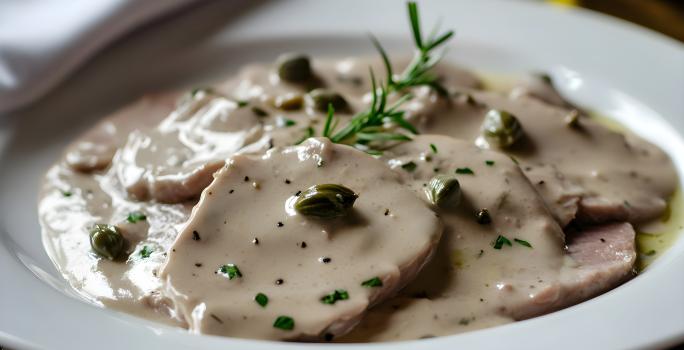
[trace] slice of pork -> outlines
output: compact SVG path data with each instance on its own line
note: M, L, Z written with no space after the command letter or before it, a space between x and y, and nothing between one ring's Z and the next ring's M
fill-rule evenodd
M148 95L133 103L119 110L82 135L79 139L68 147L64 159L71 168L80 172L90 172L104 169L109 166L117 149L125 143L126 137L130 132L139 128L150 128L157 124L171 112L175 109L176 101L179 96L179 93L162 93Z
M667 154L655 146L632 134L623 134L610 130L587 117L581 117L577 126L569 126L564 118L572 111L542 102L536 98L521 96L514 99L497 93L472 91L446 100L419 99L409 104L408 118L417 125L421 133L446 135L474 142L478 139L485 114L491 109L508 111L517 117L524 131L524 137L510 149L499 149L515 158L530 179L537 187L561 225L565 225L574 218L581 222L596 223L618 221L640 222L655 218L662 214L677 185L677 174Z
M130 195L139 200L153 199L161 202L176 203L196 197L212 180L212 174L224 165L225 159L239 151L250 151L249 146L257 150L267 147L268 142L264 140L258 142L262 136L263 132L258 116L248 108L242 108L234 101L208 93L199 92L174 111L155 128L150 130L136 130L130 134L126 143L117 154L112 164L118 175L119 179Z
M388 298L412 279L429 259L441 235L442 227L438 218L383 162L350 147L331 143L326 139L309 139L300 146L272 149L264 155L234 155L216 175L211 185L205 189L186 226L178 236L169 253L169 258L160 275L166 282L165 294L172 300L179 315L186 320L192 332L263 339L312 340L345 334L359 321L367 308ZM292 207L301 192L314 185L327 183L342 184L359 194L350 216L337 219L316 219L298 214ZM331 304L322 303L321 298L342 289L349 297ZM292 330L273 327L278 316L286 316L295 321ZM235 264L241 273L231 278L220 271L221 266ZM254 299L259 292L268 296L268 305L260 306ZM383 284L374 287L361 284L377 277Z
M628 223L615 223L591 227L568 233L567 260L562 270L559 283L545 290L539 298L542 302L530 302L510 310L510 315L517 319L525 319L558 310L581 302L594 297L614 288L634 276L634 265L636 261L635 232L632 226Z

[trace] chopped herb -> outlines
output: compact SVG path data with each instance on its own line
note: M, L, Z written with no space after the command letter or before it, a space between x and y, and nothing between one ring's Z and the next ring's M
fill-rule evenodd
M379 287L383 286L383 282L382 281L379 277L375 277L361 283L361 286L368 287Z
M199 241L201 239L199 234L198 231L193 231L192 234L192 239L196 241Z
M457 168L455 171L455 173L460 174L467 174L474 175L474 174L473 170L467 167L463 167L465 168Z
M73 195L73 193L71 191L63 190L62 189L61 194L65 197L69 197Z
M470 322L474 320L474 316L473 318L461 318L459 321L459 325L467 326Z
M481 208L476 214L476 219L478 223L483 225L490 224L491 222L491 217L489 212L487 208Z
M383 154L383 152L378 150L369 149L364 151L365 152L370 155L375 156L382 156Z
M265 294L261 293L258 293L254 298L254 299L261 307L265 307L268 303L269 299L268 298Z
M140 256L143 258L149 258L151 255L152 251L148 246L144 246L142 250L140 252Z
M511 241L507 238L501 235L499 235L493 243L493 248L496 249L500 249L504 246L503 245L513 246L512 245Z
M128 214L127 219L128 222L132 223L136 223L140 221L146 220L147 216L143 213L138 211L136 211Z
M532 245L527 241L516 238L514 238L514 241L519 244L527 247L532 248Z
M487 166L493 166L495 163L495 161L491 160L486 160L485 163Z
M438 153L438 150L435 144L431 143L430 146L431 149L433 153L436 153L434 154Z
M249 103L249 101L245 100L240 100L236 101L238 107L241 108L247 106Z
M294 121L294 120L282 117L279 117L276 121L276 125L279 127L290 127L296 125L296 121Z
M349 299L349 296L347 291L342 289L338 289L333 292L327 295L326 295L320 299L322 303L327 304L334 304L339 300L345 300Z
M409 172L413 172L417 167L416 163L415 163L412 161L409 162L404 164L401 167L405 170Z
M268 111L267 113L264 109L254 106L251 109L254 114L260 117L264 117L268 116Z
M652 250L654 249L647 251L649 252L643 253L647 256L652 256L656 254L656 250Z
M291 330L294 328L295 324L294 320L291 317L287 316L278 316L273 325L273 327L278 328L284 330Z
M513 156L509 156L510 159L517 165L519 165L519 161L514 157Z
M218 322L222 324L223 324L223 322L219 317L212 313L213 314L210 314L211 317Z
M219 272L227 276L230 280L243 277L242 276L242 274L237 265L233 264L228 264L220 267Z

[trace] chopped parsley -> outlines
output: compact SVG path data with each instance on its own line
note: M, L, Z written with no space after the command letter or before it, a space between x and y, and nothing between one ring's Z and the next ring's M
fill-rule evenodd
M493 166L495 163L495 161L491 160L486 160L485 163L487 166Z
M493 248L496 249L500 249L505 245L512 246L512 245L511 241L507 238L501 235L499 235L493 243Z
M417 167L416 163L415 163L412 161L409 162L404 164L401 167L405 170L409 172L414 172Z
M515 237L514 241L519 244L527 247L532 248L532 245L527 241L516 238Z
M240 108L247 106L249 103L249 101L245 100L238 100L237 102L237 106Z
M266 307L266 304L267 306L269 300L267 296L266 295L262 293L258 293L254 298L255 301L262 307Z
M473 170L467 167L463 167L465 168L457 168L455 171L455 173L460 174L465 174L474 175L474 174Z
M434 154L438 153L438 150L435 144L431 143L430 146L431 149L433 153L436 153Z
M284 330L291 330L294 328L295 324L294 320L291 317L287 316L278 316L275 321L273 325L274 328L278 328Z
M229 279L230 280L243 277L242 276L242 274L237 265L233 264L228 264L220 267L218 271L219 272L224 275L228 277Z
M137 222L146 220L147 216L143 213L138 211L136 211L128 214L127 219L128 222L133 223L137 223Z
M652 256L656 254L657 253L656 250L650 249L652 250L650 250L647 252L643 254L647 256Z
M60 190L61 194L65 197L69 197L73 195L74 194L70 191L66 190Z
M294 121L294 120L282 117L279 117L276 122L277 126L280 127L290 127L296 125L296 121Z
M144 246L142 250L140 252L140 256L143 258L148 258L150 257L153 250L149 248L147 247L149 246Z
M383 284L382 280L378 277L374 277L361 283L361 286L368 287L379 287L383 286Z
M345 300L349 299L349 295L347 291L342 289L338 289L333 292L329 294L324 296L320 299L322 303L331 305L336 303L339 300Z

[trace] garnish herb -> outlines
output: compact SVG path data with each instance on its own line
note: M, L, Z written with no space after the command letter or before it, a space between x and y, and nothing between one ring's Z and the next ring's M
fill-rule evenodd
M143 258L148 258L151 256L152 250L145 245L141 251L140 252L140 256Z
M464 168L457 168L455 171L455 173L460 174L465 174L474 175L474 174L473 170L467 167L462 167Z
M267 306L269 300L267 296L266 295L262 293L258 293L254 298L255 301L262 307L266 307L266 304Z
M65 197L69 197L73 195L74 194L70 191L66 190L61 190L61 194Z
M273 325L273 327L278 328L284 330L291 330L294 328L295 324L294 320L291 317L287 316L278 316L275 321Z
M320 299L322 303L331 305L336 303L339 300L345 300L349 299L349 296L347 291L342 289L338 289L333 292L327 295L326 295Z
M368 287L379 287L383 286L383 284L382 280L378 277L374 277L361 283L361 286Z
M347 215L351 210L355 201L359 197L356 193L350 189L341 185L335 184L323 184L312 186L303 192L297 199L294 204L294 208L300 215L324 218L333 218Z
M496 249L500 249L505 245L512 246L512 245L511 241L507 238L501 235L499 235L493 243L493 248Z
M416 163L412 161L411 161L401 165L402 169L403 169L409 172L414 172L417 167Z
M454 31L448 31L440 35L436 35L436 30L433 30L432 34L426 38L422 36L421 31L420 20L417 6L415 2L408 2L407 6L411 28L417 52L412 61L402 73L397 76L393 73L391 63L385 51L377 39L371 36L371 39L382 58L386 71L388 79L387 86L390 91L400 91L410 87L423 86L429 86L442 95L448 95L447 90L438 82L438 78L429 71L442 59L443 53L434 54L433 50L445 44L453 35Z
M516 238L514 238L514 241L519 244L527 247L532 248L532 245L527 241Z
M138 211L136 211L128 214L127 219L128 222L133 223L137 223L137 222L146 220L147 216L143 213Z
M240 100L236 101L238 107L241 108L247 106L249 103L249 101L245 100Z
M437 175L430 180L427 187L425 189L428 199L435 205L446 205L444 204L458 205L460 201L461 193L460 185L455 176L449 175Z
M276 125L279 127L290 127L296 125L296 121L293 120L288 118L280 117L276 120Z
M431 149L433 153L437 154L438 152L438 150L435 144L431 143L430 146Z
M222 274L227 276L230 280L243 277L242 276L242 274L237 265L233 264L227 264L220 267L218 272Z
M493 166L495 163L495 161L491 160L486 160L485 163L487 166Z

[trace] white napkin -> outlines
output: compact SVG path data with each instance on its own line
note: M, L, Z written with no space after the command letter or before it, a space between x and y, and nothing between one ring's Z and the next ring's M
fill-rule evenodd
M138 26L195 0L20 0L0 0L0 114L16 109L38 99L54 87L96 52L114 40Z

